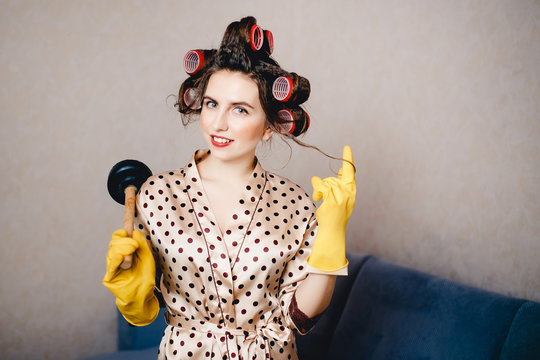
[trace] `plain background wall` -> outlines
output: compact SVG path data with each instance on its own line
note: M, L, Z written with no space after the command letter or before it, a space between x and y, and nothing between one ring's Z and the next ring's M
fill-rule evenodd
M194 1L0 1L0 6L0 96L1 140L2 248L0 252L0 359L74 359L115 350L115 298L101 285L110 233L121 226L123 208L110 198L105 187L108 171L119 159L134 158L146 162L155 173L183 166L195 149L204 146L196 124L184 130L168 96L175 93L185 75L180 62L188 49L217 47L227 24L252 13L263 27L274 31L275 57L283 67L311 79L312 95L307 105L313 123L304 140L338 156L344 143L352 146L357 168L357 204L349 226L349 250L372 253L418 269L500 293L540 301L540 5L538 1L492 0L420 1ZM310 176L329 176L340 167L315 151L292 145L292 156L281 140L260 150L262 165L297 182L311 192Z

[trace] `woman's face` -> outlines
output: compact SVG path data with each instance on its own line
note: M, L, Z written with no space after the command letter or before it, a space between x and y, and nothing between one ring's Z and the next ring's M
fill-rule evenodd
M214 157L224 161L253 161L258 143L262 140L268 140L272 135L272 130L266 125L266 116L259 99L259 93L257 85L249 76L241 72L225 70L219 70L210 77L203 99L203 104L200 116L200 122L203 135Z

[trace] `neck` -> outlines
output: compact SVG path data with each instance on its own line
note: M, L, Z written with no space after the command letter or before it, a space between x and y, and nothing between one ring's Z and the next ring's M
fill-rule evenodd
M197 167L202 180L207 181L232 182L235 183L239 181L244 182L251 174L255 166L255 157L248 161L222 161L213 157L211 153L207 158L200 162Z

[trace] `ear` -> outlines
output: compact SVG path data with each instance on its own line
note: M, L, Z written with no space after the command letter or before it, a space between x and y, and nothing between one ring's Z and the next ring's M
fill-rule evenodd
M274 133L274 131L268 126L267 126L263 133L262 140L267 141L271 138Z

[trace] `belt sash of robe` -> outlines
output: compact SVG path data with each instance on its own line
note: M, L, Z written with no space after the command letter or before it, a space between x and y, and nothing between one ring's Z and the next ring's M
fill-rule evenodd
M294 337L290 328L271 322L253 330L247 330L235 328L231 328L202 320L191 320L180 315L172 314L166 311L165 316L166 324L189 330L207 334L210 333L216 338L221 335L230 340L235 336L244 336L243 347L251 348L261 342L265 344L264 348L260 346L255 347L256 354L265 356L270 348L269 341L272 340L279 343L283 343L287 341L293 341Z

